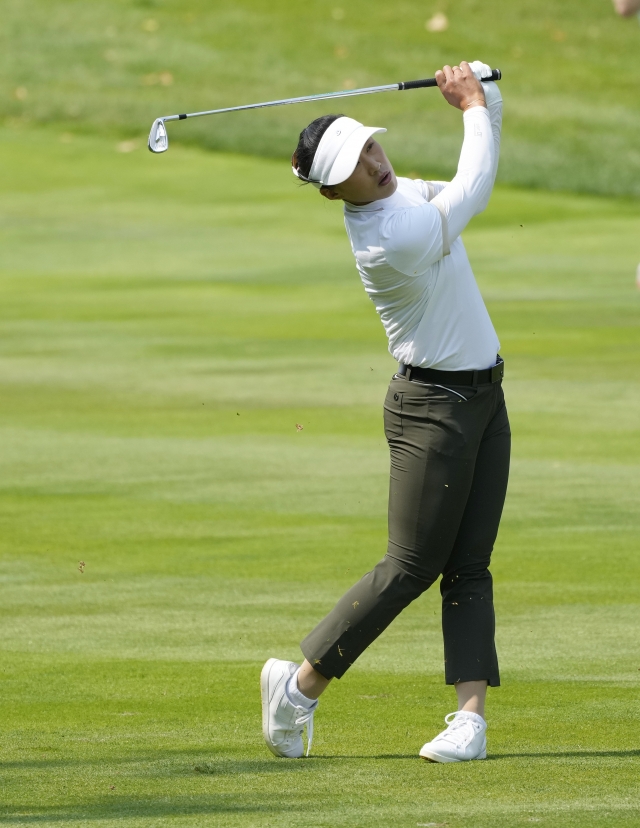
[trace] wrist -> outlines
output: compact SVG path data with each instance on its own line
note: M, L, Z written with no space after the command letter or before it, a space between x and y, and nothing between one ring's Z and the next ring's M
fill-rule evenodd
M463 112L473 107L479 106L486 107L486 100L484 96L475 98L470 101L461 102L461 108Z

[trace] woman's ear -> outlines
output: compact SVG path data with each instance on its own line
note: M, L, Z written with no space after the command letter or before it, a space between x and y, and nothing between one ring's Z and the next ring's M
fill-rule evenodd
M323 187L319 190L321 195L329 200L341 200L341 196L337 192L337 191L331 188L327 187Z

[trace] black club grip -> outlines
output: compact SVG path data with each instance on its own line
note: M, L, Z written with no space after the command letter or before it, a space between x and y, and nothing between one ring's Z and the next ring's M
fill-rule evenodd
M420 88L431 87L437 87L437 82L435 78L429 78L425 79L403 82L399 83L399 90L401 91ZM481 79L484 81L497 81L501 79L502 75L500 69L493 69L490 77Z

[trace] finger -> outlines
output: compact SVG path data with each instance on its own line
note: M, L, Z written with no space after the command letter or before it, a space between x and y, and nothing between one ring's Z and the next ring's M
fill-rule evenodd
M445 74L442 69L435 72L435 78L439 88L446 84L446 78Z
M468 62L462 60L460 64L460 69L462 73L465 78L469 77L473 75L473 71L470 66Z
M454 72L451 66L447 65L445 65L442 71L444 72L446 81L447 83L452 81L454 78Z

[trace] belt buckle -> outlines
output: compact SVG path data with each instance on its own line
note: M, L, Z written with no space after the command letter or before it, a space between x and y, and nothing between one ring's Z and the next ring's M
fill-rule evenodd
M498 382L502 380L504 376L504 360L499 360L501 361L490 369L490 382L493 383Z

